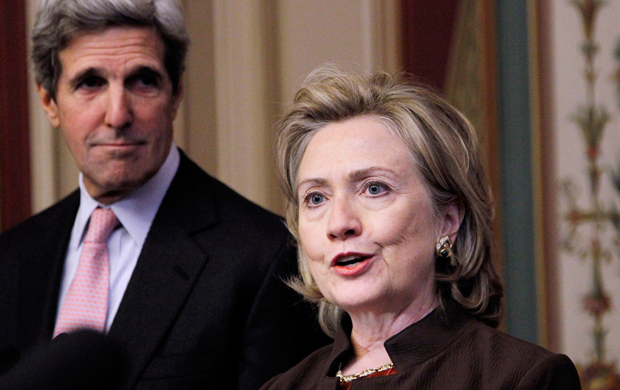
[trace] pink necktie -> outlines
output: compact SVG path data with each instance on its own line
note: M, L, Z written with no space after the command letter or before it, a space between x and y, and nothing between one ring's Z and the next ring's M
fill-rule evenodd
M104 332L107 314L109 282L109 266L107 242L109 236L119 222L111 209L96 208L92 214L75 275L60 311L54 332L54 337L61 333L65 333L81 328L88 328Z

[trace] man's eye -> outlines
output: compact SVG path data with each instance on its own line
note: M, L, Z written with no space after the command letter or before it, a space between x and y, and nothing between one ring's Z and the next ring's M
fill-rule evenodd
M150 74L153 72L144 72L135 75L135 76L130 78L127 82L127 86L130 88L134 88L143 89L149 90L158 88L160 81L156 74Z
M105 82L103 79L96 77L88 77L84 79L78 84L78 88L89 88L89 89L101 87Z
M152 87L156 87L157 85L157 81L156 77L147 75L143 75L145 76L140 76L137 81L144 86Z

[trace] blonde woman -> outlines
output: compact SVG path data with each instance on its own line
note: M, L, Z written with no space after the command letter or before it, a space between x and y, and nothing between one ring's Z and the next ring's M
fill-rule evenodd
M483 171L475 131L463 115L436 95L397 76L381 73L361 76L336 69L322 69L315 72L297 94L294 103L279 124L279 166L288 200L287 222L297 240L301 276L290 284L318 307L320 324L335 343L313 353L296 367L265 384L264 389L577 389L581 386L573 363L567 358L495 330L501 319L503 289L490 257L492 243L491 222L493 215L491 194Z

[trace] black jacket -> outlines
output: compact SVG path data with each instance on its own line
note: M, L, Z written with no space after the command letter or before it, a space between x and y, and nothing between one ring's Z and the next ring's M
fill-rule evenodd
M207 174L181 153L180 166L155 218L107 339L123 350L124 368L120 382L121 389L255 389L272 376L291 367L312 351L328 342L316 324L314 313L281 279L296 272L295 250L290 245L291 239L281 219L253 204ZM4 353L4 367L8 371L17 358L48 342L52 337L63 265L73 224L79 205L79 190L60 202L0 236L0 353ZM0 355L0 371L3 363Z

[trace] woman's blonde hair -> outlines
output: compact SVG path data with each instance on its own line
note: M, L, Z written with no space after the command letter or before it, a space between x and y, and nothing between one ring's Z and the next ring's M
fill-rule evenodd
M496 328L501 319L503 288L491 259L493 206L491 194L481 161L476 133L467 119L456 109L435 93L408 80L405 75L374 72L365 76L331 66L317 69L308 78L296 95L292 106L277 124L278 168L288 202L286 216L288 227L297 241L300 276L289 283L306 298L318 305L320 324L325 332L333 338L342 314L340 309L325 300L310 273L299 236L298 225L299 203L296 188L299 167L307 146L315 133L328 124L366 115L376 117L407 146L413 163L429 190L435 216L439 217L452 203L463 209L464 216L453 247L453 256L448 260L438 257L436 263L436 287L442 308L447 299L453 299L480 320Z

